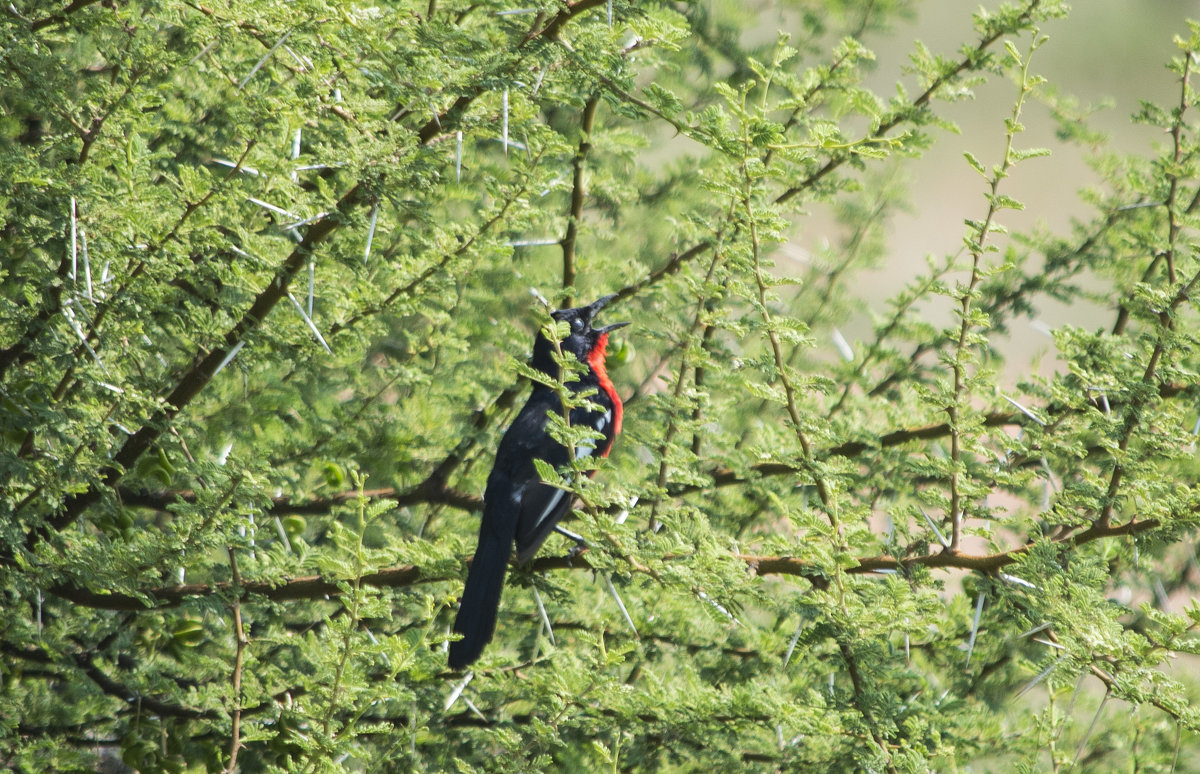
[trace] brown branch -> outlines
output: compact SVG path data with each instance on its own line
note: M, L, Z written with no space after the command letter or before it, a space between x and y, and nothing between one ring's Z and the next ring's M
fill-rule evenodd
M424 504L444 505L470 512L482 510L482 497L447 487L449 476L465 461L467 453L479 442L476 434L468 434L434 469L421 484L402 490L390 487L366 490L363 494L370 500L393 500L397 507ZM816 459L855 458L875 449L885 450L916 441L932 440L947 437L951 431L948 422L890 431L872 441L847 441L816 453ZM267 511L274 514L320 515L353 501L359 494L356 490L348 490L323 497L295 500L285 495L273 497ZM736 486L757 478L793 474L801 471L795 465L779 462L768 462L751 466L744 471L720 467L707 471L712 487ZM174 502L195 503L198 498L193 490L142 492L120 487L118 495L125 506L167 510ZM476 411L469 425L480 433L496 414L511 407L523 389L521 382L501 392L490 407ZM982 425L990 428L1025 425L1033 420L1021 412L994 411L984 415ZM1162 398L1172 398L1193 391L1189 385L1162 384L1159 391ZM668 488L670 496L679 496L708 489L700 485L681 485ZM1110 409L1120 405L1113 399ZM1058 413L1052 406L1049 414Z
M367 490L362 493L370 500L393 500L398 507L427 503L446 505L466 511L479 511L482 507L482 499L477 496L454 490L438 484L432 476L424 482L408 490L399 490L390 487ZM358 490L340 492L324 497L316 497L304 500L295 500L283 495L272 497L266 512L274 514L320 515L328 513L337 507L354 501L359 495ZM120 488L119 495L122 503L127 506L166 510L176 502L193 504L199 499L194 490L182 490L143 492Z
M210 381L233 348L243 342L246 335L259 327L278 301L285 296L290 279L306 262L313 249L337 229L351 210L365 200L363 187L356 183L338 202L335 215L326 216L309 226L301 243L295 248L269 285L259 294L254 303L237 324L225 334L223 344L212 351L184 375L166 400L165 406L129 438L113 458L113 464L103 471L99 482L93 483L84 491L65 498L61 512L46 522L57 531L70 524L88 507L97 501L104 490L116 484L131 465L157 440L164 428ZM461 96L442 116L435 116L417 133L421 144L427 144L442 130L443 124L456 122L476 97L484 92L481 86L475 93ZM599 4L599 0L579 0L556 15L546 27L527 36L519 47L538 37L557 35L562 26L579 14ZM39 533L30 534L30 541L37 540Z
M865 139L869 141L880 139L905 120L906 115L926 107L938 90L962 73L972 68L984 52L1011 30L998 29L990 35L981 39L971 51L967 53L956 63L934 79L918 98L907 105L903 111L898 110L890 117L873 130ZM838 168L852 157L852 152L845 151L832 157L820 168L804 180L780 194L775 200L777 204L785 202L807 189ZM1040 4L1040 0L1032 0L1016 21L1022 24L1027 21L1032 11Z
M98 609L142 611L148 608L177 606L189 598L231 594L236 586L231 582L218 582L210 584L182 584L151 589L138 596L119 593L96 592L78 587L61 584L50 589L50 593L79 605ZM273 601L288 601L318 599L340 596L342 589L337 582L314 575L275 581L245 581L240 585L241 597L260 596ZM419 567L412 565L385 569L364 575L361 583L378 588L401 588L438 580L445 580L449 577L423 577Z
M885 571L900 571L915 566L988 572L997 571L1015 562L1035 546L1035 541L1014 548L990 554L971 554L941 550L935 553L900 559L892 556L856 557L856 565L845 571L851 574L864 574ZM784 575L804 577L823 589L827 582L809 562L793 557L761 557L738 555L759 575ZM1162 523L1157 519L1138 520L1132 519L1124 524L1113 526L1101 526L1098 522L1082 532L1055 537L1051 542L1071 547L1076 547L1099 539L1138 534L1158 527Z
M113 464L105 469L99 482L94 483L82 492L72 495L65 500L61 512L47 521L52 528L60 530L72 523L86 508L97 501L104 490L115 485L143 453L155 443L169 422L205 388L236 347L241 345L249 334L258 329L274 307L286 294L291 279L307 262L313 250L337 229L341 219L337 215L345 215L361 201L364 190L356 184L339 200L335 212L311 224L302 240L238 322L225 333L222 345L215 348L182 376L166 400L164 406L125 442L113 458Z
M72 665L84 673L104 693L132 704L136 703L141 709L163 717L194 719L213 719L219 717L219 713L171 703L149 696L144 695L115 680L94 664L90 654L65 654ZM20 647L7 643L0 643L0 652L28 661L44 664L56 664L58 660L39 647Z
M880 733L879 726L866 703L863 681L857 659L848 643L840 638L835 638L836 644L847 668L847 672L851 680L853 695L852 704L865 722L869 734L876 745L886 758L886 770L893 773L898 771L892 760L888 746Z
M131 74L130 79L123 93L102 113L93 117L87 129L81 132L81 138L82 146L75 163L81 165L87 162L91 149L101 133L104 124L117 108L132 92L133 88L138 82L144 71L134 69Z
M236 639L235 661L231 677L233 710L231 714L231 734L229 760L224 772L232 774L237 771L237 760L241 745L240 727L243 708L242 685L242 677L245 649L248 643L245 636L239 596L234 596L230 604L234 620L234 632ZM234 548L231 546L227 548L230 563L232 582L235 588L242 585Z
M275 602L331 598L341 595L344 589L337 581L315 575L288 579L243 582L239 587L231 582L183 584L144 590L138 595L93 591L63 584L51 588L49 593L75 604L96 609L141 611L151 607L177 606L190 598L230 594L240 587L242 599L258 595ZM846 572L850 574L865 574L888 570L903 570L913 566L993 572L1012 564L1036 545L1032 542L993 554L952 553L945 551L901 559L891 556L860 557ZM825 588L829 582L817 566L803 559L791 556L739 555L735 556L757 576L773 575L803 577L818 588ZM379 588L405 588L420 584L451 580L460 577L457 570L443 574L428 574L415 564L378 570L361 576L361 585ZM1070 547L1076 547L1099 539L1137 534L1159 527L1159 519L1132 520L1117 526L1094 524L1082 532L1057 537L1050 542ZM548 556L535 559L527 568L532 572L594 569L585 556Z
M1131 306L1136 298L1136 293L1132 290L1124 300L1118 303L1118 313L1110 335L1117 336L1123 335L1131 315ZM1163 258L1163 254L1159 253L1153 257L1140 277L1139 284L1148 283L1154 272Z
M573 170L573 183L570 209L566 232L560 243L563 255L563 274L562 285L564 289L573 287L576 279L575 259L577 238L581 221L585 195L585 183L586 159L592 147L590 142L599 100L598 96L593 95L586 102L581 114L580 125L580 139L577 150L572 162ZM571 306L570 296L563 299L563 306L567 307Z
M489 91L490 87L481 83L466 94L460 95L448 109L430 118L418 131L420 144L427 145L448 128L457 124L470 106L478 98ZM531 42L538 39L554 39L566 24L582 13L599 5L604 0L579 0L578 2L566 4L566 8L554 16L545 27L539 29L535 24L516 47L515 51L521 51ZM396 109L397 120L407 112L403 105ZM520 57L510 65L510 70L515 69L521 61Z
M655 284L667 276L675 274L685 265L716 245L723 233L718 232L712 238L704 240L681 253L676 253L663 265L640 280L622 288L616 293L617 297L616 302L623 301L637 294L647 287Z
M422 504L447 505L464 511L477 512L482 510L482 497L447 487L445 481L464 460L468 450L478 442L473 434L461 441L438 465L421 484L404 490L389 487L366 490L362 493L370 500L392 500L399 507ZM849 441L819 453L817 457L857 457L874 448L886 449L914 441L945 437L950 432L947 423L893 431L882 436L877 443ZM266 512L276 514L319 515L328 513L336 507L353 502L359 495L358 490L345 490L328 496L297 500L285 495L273 496ZM167 510L175 502L194 504L198 499L194 490L179 490L144 492L120 487L118 495L125 506ZM797 473L799 468L785 463L762 463L748 468L749 476L742 472L725 468L716 468L709 472L712 487L721 487L742 484L755 477L765 477ZM521 390L521 385L517 384L501 393L490 408L476 412L470 426L480 432L496 412L511 407ZM984 425L988 427L1019 425L1030 420L1019 412L994 412L985 416ZM670 488L671 496L679 496L704 489L699 484Z
M465 511L481 511L482 497L449 488L445 483L478 440L473 434L462 440L438 465L421 484L404 491L389 487L367 490L363 493L369 500L394 500L397 507L427 503L450 506ZM817 453L818 458L855 458L874 448L888 449L914 441L942 438L949 434L948 423L896 430L883 435L876 442L848 441ZM285 495L272 497L267 512L277 514L320 515L353 501L359 494L354 489L325 496L297 501ZM799 473L798 467L787 463L769 462L752 466L745 471L717 468L708 472L712 488L743 484L754 478ZM195 503L198 495L192 490L141 492L121 487L119 494L122 503L127 506L167 510L174 502ZM480 432L496 412L510 407L522 390L518 383L501 393L490 408L475 413L470 426ZM1030 419L1018 412L991 412L984 417L984 427L1021 426ZM702 485L687 485L669 488L670 496L680 496L705 489Z
M535 28L528 33L521 43L522 47L536 38L543 38L549 40L553 40L557 38L565 24L584 12L593 8L599 7L606 0L579 0L573 3L568 2L565 9L554 16L546 26L539 30Z
M35 32L53 24L65 22L68 16L97 2L97 0L73 0L69 5L60 12L32 22L31 26L31 30Z

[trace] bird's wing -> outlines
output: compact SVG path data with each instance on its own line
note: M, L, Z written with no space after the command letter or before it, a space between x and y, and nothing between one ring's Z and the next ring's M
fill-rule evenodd
M567 514L572 502L572 495L564 490L534 479L526 486L521 498L521 504L516 535L517 559L520 565L530 560L558 522ZM591 426L603 435L603 439L591 442L581 442L574 447L576 459L593 455L599 450L600 456L606 456L612 443L613 411L609 408L602 412L584 411L577 417L572 415L572 422ZM568 455L566 448L556 444L553 453L542 457L557 468L566 464Z

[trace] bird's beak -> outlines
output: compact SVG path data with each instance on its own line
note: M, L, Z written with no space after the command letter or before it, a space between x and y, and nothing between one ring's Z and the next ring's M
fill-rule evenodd
M602 310L613 301L618 298L618 294L611 294L598 299L587 307L588 319L589 323ZM619 322L600 328L592 329L597 333L606 333L629 324L628 322Z
M609 304L618 297L618 294L612 294L602 297L595 301L587 307L589 314L589 318L593 318Z

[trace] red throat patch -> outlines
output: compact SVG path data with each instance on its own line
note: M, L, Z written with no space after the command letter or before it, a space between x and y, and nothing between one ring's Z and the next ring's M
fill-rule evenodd
M612 383L607 374L605 364L607 343L608 345L609 333L602 333L586 359L588 364L596 375L600 387L608 396L613 405L613 433L614 437L621 432L623 410L622 403ZM602 456L607 456L611 445L604 450Z

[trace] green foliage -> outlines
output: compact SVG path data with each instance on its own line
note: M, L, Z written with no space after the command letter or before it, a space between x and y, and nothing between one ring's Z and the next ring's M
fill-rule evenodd
M875 56L865 42L911 11L904 0L796 0L778 4L784 35L738 3L508 3L142 2L15 3L3 17L0 59L0 578L0 764L15 771L90 771L109 758L141 771L772 771L1185 771L1197 754L1195 554L1200 515L1195 429L1200 176L1194 82L1200 31L1195 23L1164 52L1179 98L1142 107L1133 120L1159 129L1163 145L1143 155L1110 152L1076 103L1036 74L1046 22L1066 16L1063 3L1027 0L975 12L973 38L952 51L914 43L904 81L886 95L867 87ZM567 561L553 536L530 567L511 569L495 639L468 675L448 671L444 652L494 448L532 378L551 384L565 403L551 430L566 445L594 443L591 429L568 426L565 410L588 401L562 385L584 366L559 351L560 381L524 365L537 330L556 333L546 307L619 293L606 316L633 321L610 344L609 372L626 401L624 429L610 457L538 474L576 496L575 521L590 550ZM905 174L952 124L941 109L995 79L1010 88L1011 110L989 135L972 138L959 172L981 184L958 249L899 285L863 337L848 342L841 329L866 315L858 284L887 259L889 219L906 204ZM1104 185L1083 195L1095 212L1067 234L1022 233L1005 220L1024 208L1009 185L1051 150L1024 145L1025 118L1034 99L1051 105L1063 139L1085 146ZM1105 311L1104 323L1056 327L1052 368L1008 367L1008 334L1047 302L1085 299ZM802 264L788 242L829 212L832 238Z

